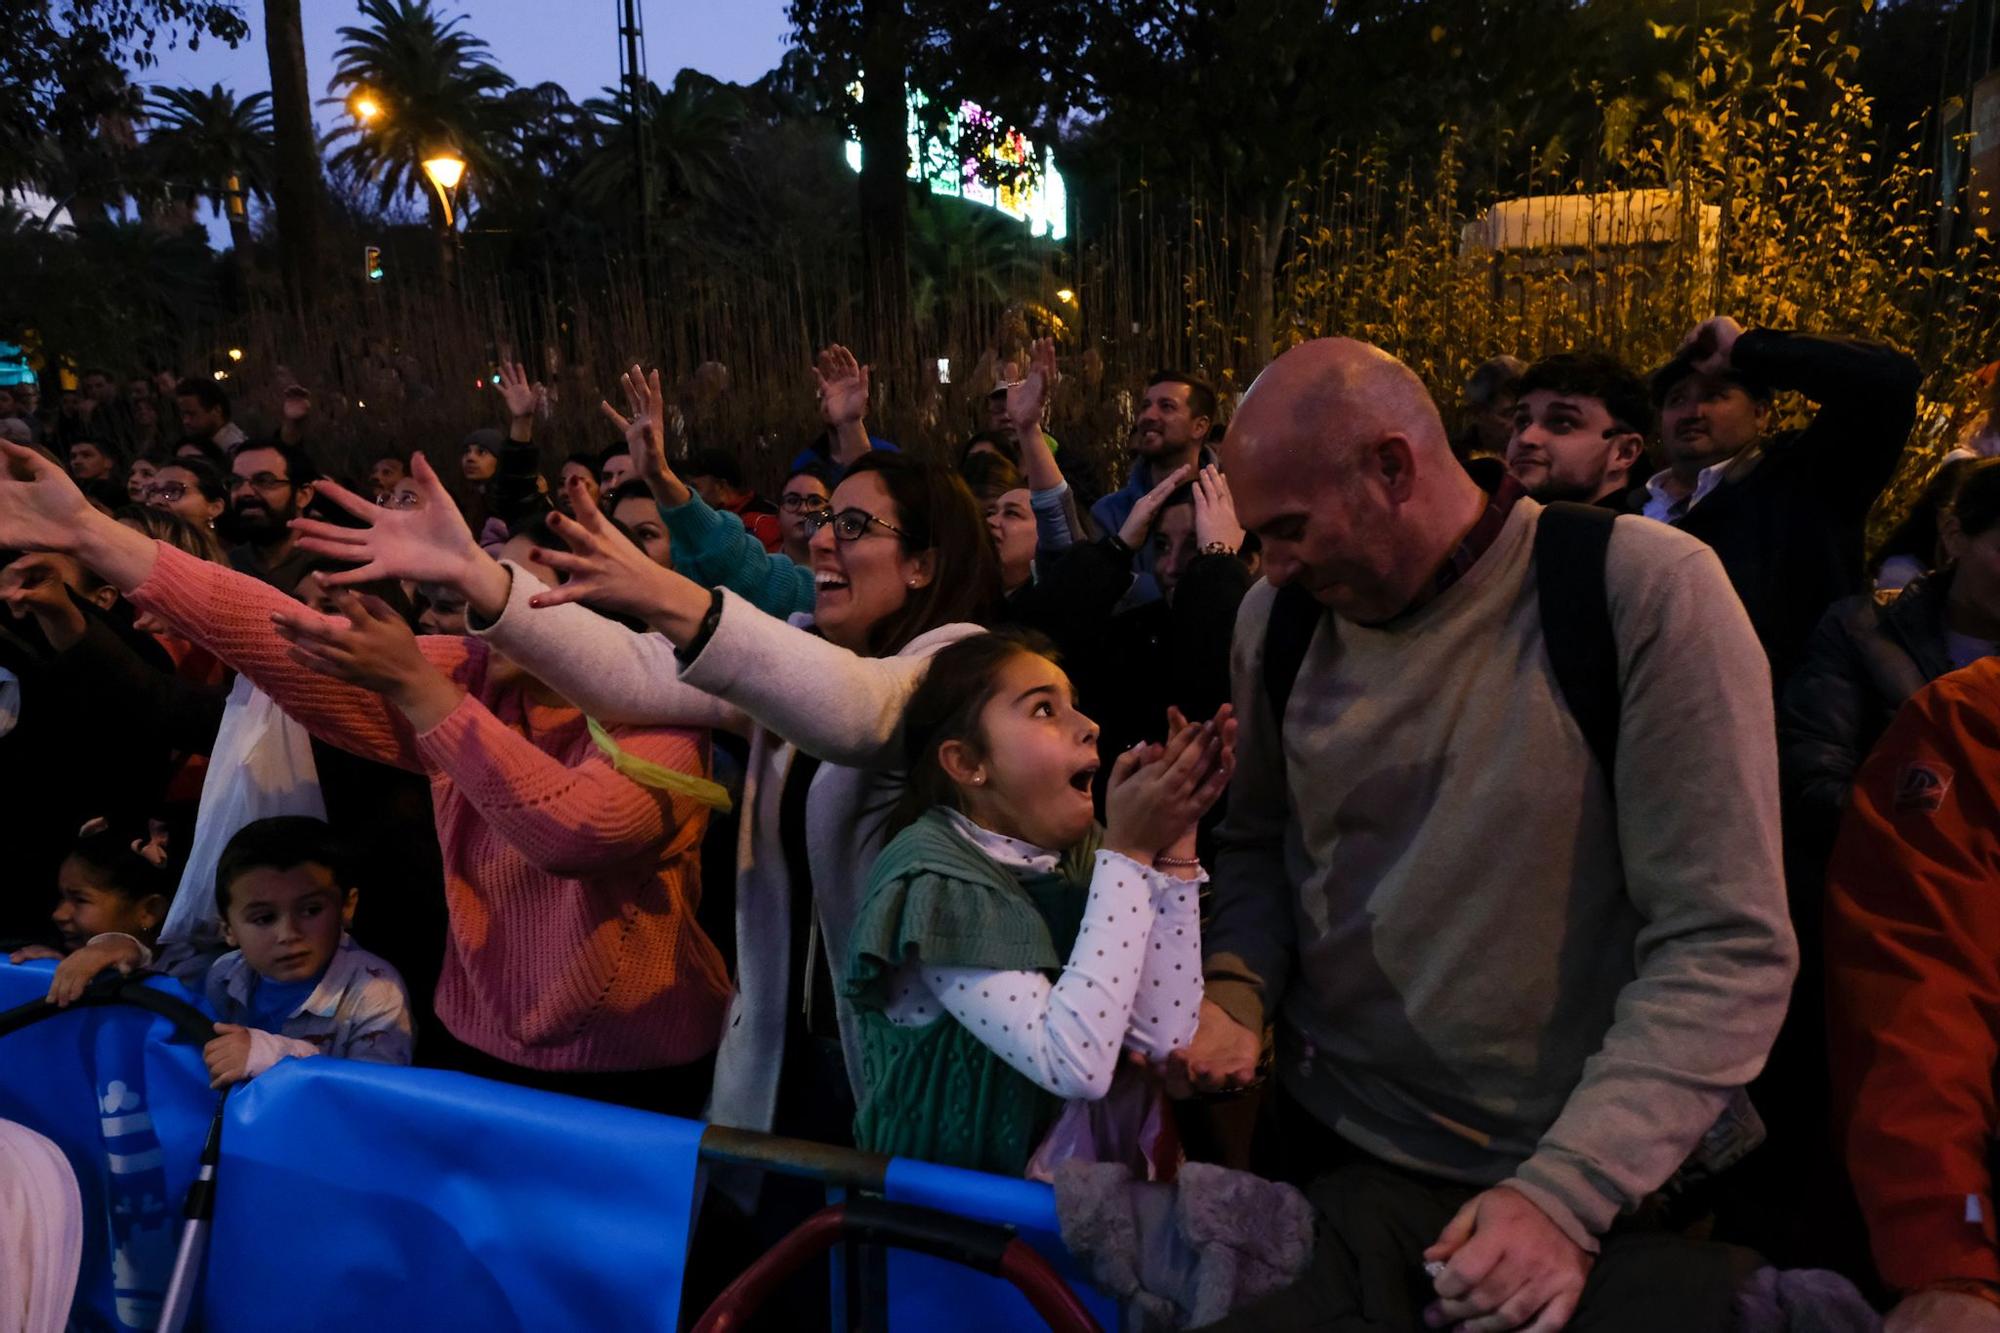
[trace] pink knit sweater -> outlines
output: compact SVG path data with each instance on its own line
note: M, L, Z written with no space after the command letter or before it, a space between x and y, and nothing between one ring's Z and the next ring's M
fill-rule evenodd
M274 610L298 611L299 604L259 581L161 544L155 570L131 597L248 677L316 737L362 757L428 774L445 869L449 932L435 1009L456 1037L502 1060L541 1071L619 1071L685 1064L717 1046L730 987L720 954L695 923L705 807L634 783L607 764L575 707L535 703L518 683L488 680L490 648L477 638L420 636L420 649L468 694L444 720L420 735L382 696L295 665L270 620ZM707 735L694 729L611 725L608 732L631 754L676 770L707 774Z

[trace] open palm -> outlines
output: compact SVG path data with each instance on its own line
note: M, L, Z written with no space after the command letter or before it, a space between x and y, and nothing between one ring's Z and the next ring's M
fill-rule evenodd
M1036 341L1030 349L1027 370L1023 380L1007 387L1005 404L1008 418L1017 431L1031 424L1039 424L1050 391L1060 378L1055 366L1053 339L1044 338Z
M70 548L82 526L95 512L67 473L38 451L0 440L0 459L4 459L4 475L0 475L0 549L64 551Z
M863 420L867 411L870 389L870 372L846 347L836 344L822 351L815 366L822 418L831 427Z
M485 557L454 503L421 452L413 458L412 473L424 502L414 509L390 509L379 506L332 482L321 482L316 491L362 522L360 527L345 527L309 519L293 520L301 548L313 553L355 563L357 567L321 576L328 586L343 586L394 578L463 588L471 568Z

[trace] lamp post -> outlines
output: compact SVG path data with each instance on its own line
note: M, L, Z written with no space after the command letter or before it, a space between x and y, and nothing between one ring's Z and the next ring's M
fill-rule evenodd
M444 211L444 224L447 230L453 229L454 219L451 198L463 176L466 168L466 161L447 149L424 159L420 165L436 190Z

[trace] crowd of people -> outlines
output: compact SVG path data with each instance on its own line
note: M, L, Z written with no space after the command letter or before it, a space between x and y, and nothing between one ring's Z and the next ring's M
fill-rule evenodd
M467 433L448 478L420 451L339 462L316 445L311 394L289 388L272 434L246 434L214 381L88 372L56 402L0 386L0 818L11 851L0 938L67 1005L107 973L175 976L217 1016L204 1059L218 1088L309 1057L420 1064L735 1126L1041 1180L1101 1159L1170 1181L1183 1154L1298 1186L1318 1219L1309 1263L1224 1322L1239 1329L1671 1330L1875 1325L1783 1322L1787 1274L1819 1269L1823 1320L1884 1308L1891 1333L2000 1329L2000 1261L1989 1160L2000 1116L2000 670L2000 458L1978 426L1880 551L1866 533L1916 422L1920 367L1897 348L1711 319L1649 374L1592 349L1488 362L1471 378L1456 435L1420 379L1381 348L1330 338L1285 351L1229 410L1196 374L1164 370L1140 387L1124 484L1092 498L1044 427L1060 373L1049 340L1011 364L948 462L871 435L869 368L833 346L813 366L823 430L775 478L750 478L730 441L688 441L656 371L632 366L603 410L608 448L542 439L547 391L509 364L496 384L508 420ZM712 1197L718 1230L766 1237L793 1220L780 1197Z

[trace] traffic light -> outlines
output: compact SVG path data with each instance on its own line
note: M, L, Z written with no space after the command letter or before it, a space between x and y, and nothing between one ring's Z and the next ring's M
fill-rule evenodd
M381 260L382 252L379 246L369 245L364 248L364 275L369 282L379 282L383 280L384 272Z

